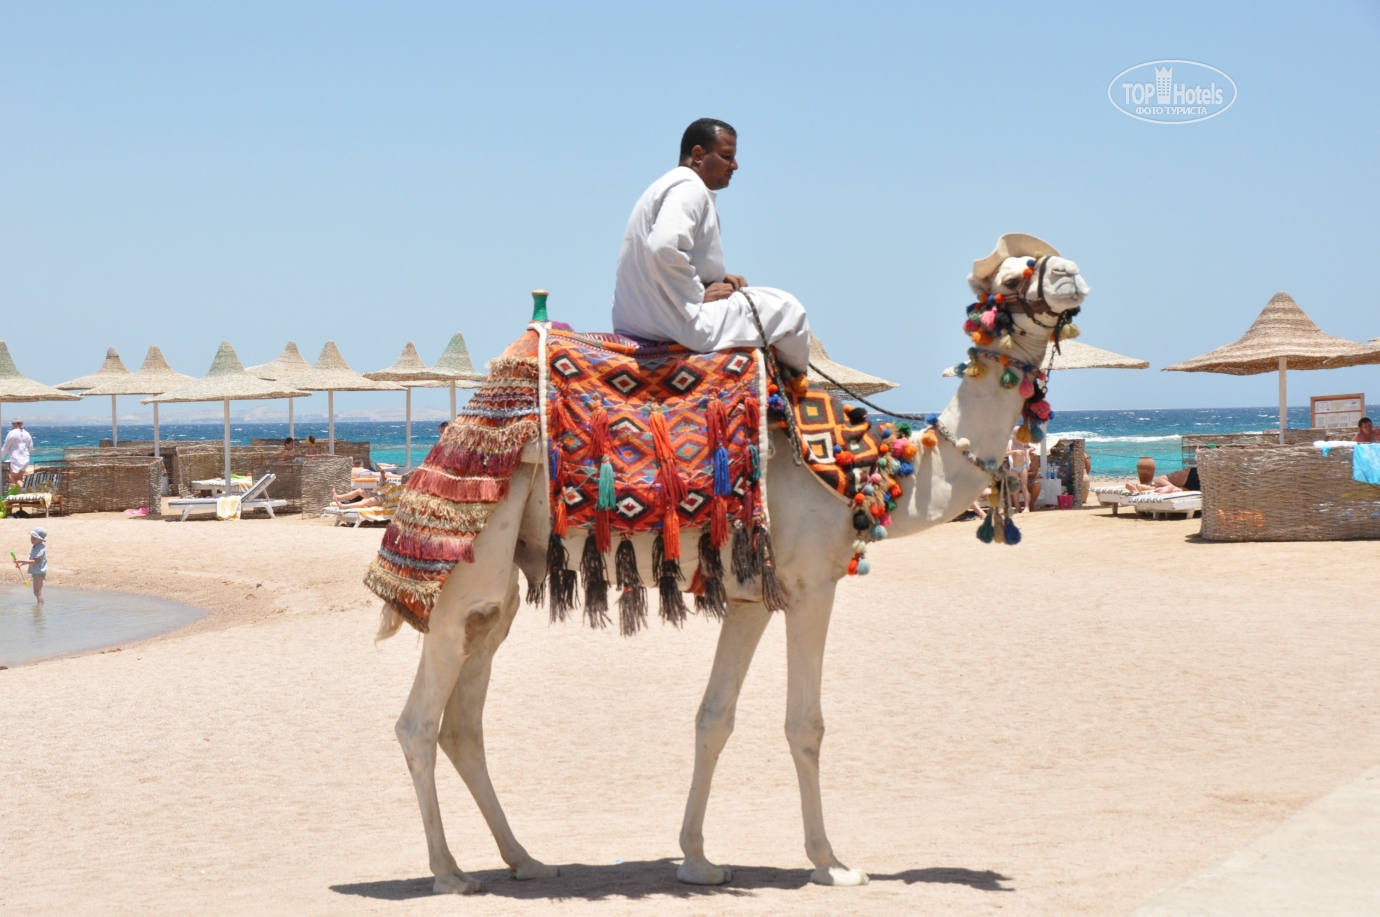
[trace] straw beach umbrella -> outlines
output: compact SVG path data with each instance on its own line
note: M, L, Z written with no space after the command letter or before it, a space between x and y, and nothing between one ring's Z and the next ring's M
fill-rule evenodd
M116 350L112 347L107 350L106 357L101 367L94 373L59 384L56 388L66 391L77 391L84 392L120 378L130 376L129 372L122 362ZM111 394L112 444L118 446L118 432L116 406L116 396Z
M386 382L377 382L351 370L333 341L328 340L315 364L308 370L286 378L282 382L297 389L307 391L326 391L328 395L329 426L328 431L328 452L334 455L334 417L333 396L335 391L361 391L402 390L402 386Z
M17 368L4 341L0 341L0 413L2 413L4 403L25 403L55 401L79 401L80 397L37 382L22 375Z
M485 373L476 372L462 333L457 332L452 337L432 368L450 374L448 383L450 391L450 420L454 421L456 414L456 388L474 388L487 377Z
M255 400L297 397L309 395L282 383L262 380L245 372L231 344L226 340L219 347L209 371L205 376L151 398L143 399L140 403L176 403L222 401L224 405L224 492L229 495L231 483L231 453L230 400Z
M1279 371L1280 444L1284 444L1287 426L1287 369L1305 370L1328 369L1361 364L1380 363L1380 348L1335 337L1322 332L1287 293L1279 292L1272 297L1245 335L1237 341L1197 357L1162 368L1166 371L1209 372L1237 375L1250 375Z
M172 369L157 346L151 346L140 369L133 373L122 376L86 392L86 396L109 395L113 398L118 395L159 395L195 381L192 377L177 372ZM154 457L160 456L159 422L159 405L156 401L153 405L153 425Z
M295 342L289 341L280 355L274 360L268 363L247 367L245 371L261 379L272 381L277 381L308 370L312 367L301 355ZM294 402L289 398L288 421L289 426L288 437L294 437Z
M1083 369L1147 369L1151 364L1147 361L1125 356L1074 340L1062 342L1057 352L1052 342L1048 345L1042 367L1045 371Z
M835 362L830 359L821 340L812 335L811 339L809 359L809 380L827 390L846 396L847 392L834 384L836 382L857 394L864 397L884 392L899 387L897 383L888 381Z
M428 368L421 358L413 342L408 341L397 361L389 368L375 372L365 373L365 377L375 381L383 381L401 384L406 390L406 411L405 442L406 468L411 469L412 442L412 388L426 383L447 382L455 381L453 372Z

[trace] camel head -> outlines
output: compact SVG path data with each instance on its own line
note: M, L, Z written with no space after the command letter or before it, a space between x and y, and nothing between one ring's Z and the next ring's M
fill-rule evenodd
M1033 236L1015 233L1002 236L992 254L975 262L968 282L979 303L995 305L999 311L1009 316L1009 327L1019 330L1015 345L1033 359L1042 358L1044 345L1058 327L1063 337L1074 337L1078 332L1068 326L1090 291L1075 262L1063 257L1049 244Z

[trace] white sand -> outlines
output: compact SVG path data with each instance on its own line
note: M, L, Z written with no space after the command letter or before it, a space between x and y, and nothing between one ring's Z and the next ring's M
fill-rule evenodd
M717 628L696 618L681 633L659 625L631 640L573 625L547 626L544 610L524 608L496 662L486 725L491 772L518 836L536 857L563 866L560 880L513 883L461 781L443 760L439 781L450 843L461 865L483 877L491 892L478 898L433 897L416 799L391 729L411 684L419 643L410 630L374 649L375 605L359 582L380 533L300 520L173 523L91 515L50 521L51 583L146 592L197 603L212 613L192 628L140 646L0 671L0 912L7 914L454 914L559 913L1119 914L1273 828L1295 811L1380 761L1380 580L1373 543L1210 545L1193 541L1199 523L1113 519L1105 512L1051 512L1029 518L1020 547L982 546L967 523L873 548L874 575L842 584L826 661L823 778L829 833L840 858L874 876L862 890L808 887L795 777L784 738L783 627L768 628L719 769L706 829L708 855L736 868L732 886L703 890L674 883L677 836L692 760L693 723Z

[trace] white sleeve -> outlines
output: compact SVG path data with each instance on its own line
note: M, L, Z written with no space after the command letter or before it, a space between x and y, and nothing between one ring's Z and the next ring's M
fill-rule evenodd
M690 316L689 306L703 303L706 283L697 274L690 257L695 245L694 228L703 220L710 202L707 191L697 182L686 181L672 187L664 198L648 238L648 246L653 262L651 266L658 284L673 301L686 304L686 315ZM710 283L721 278L709 278Z

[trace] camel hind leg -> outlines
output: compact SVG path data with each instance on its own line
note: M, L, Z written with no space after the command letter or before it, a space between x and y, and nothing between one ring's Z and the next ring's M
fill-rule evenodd
M459 676L446 708L438 741L462 777L493 834L501 855L514 879L552 878L559 875L559 868L542 863L531 857L515 837L498 800L487 770L482 718L494 653L506 637L519 604L516 566L500 613L487 618L471 615L466 625L467 645L471 650L460 667Z
M471 652L465 632L500 619L509 594L515 595L516 571L514 564L525 507L535 474L534 465L522 464L512 477L508 498L496 507L484 532L474 541L474 562L457 564L433 608L414 684L395 729L414 783L426 834L430 866L435 876L435 892L472 893L482 890L481 882L460 870L446 843L435 783L436 752L442 716L457 687L463 665Z

